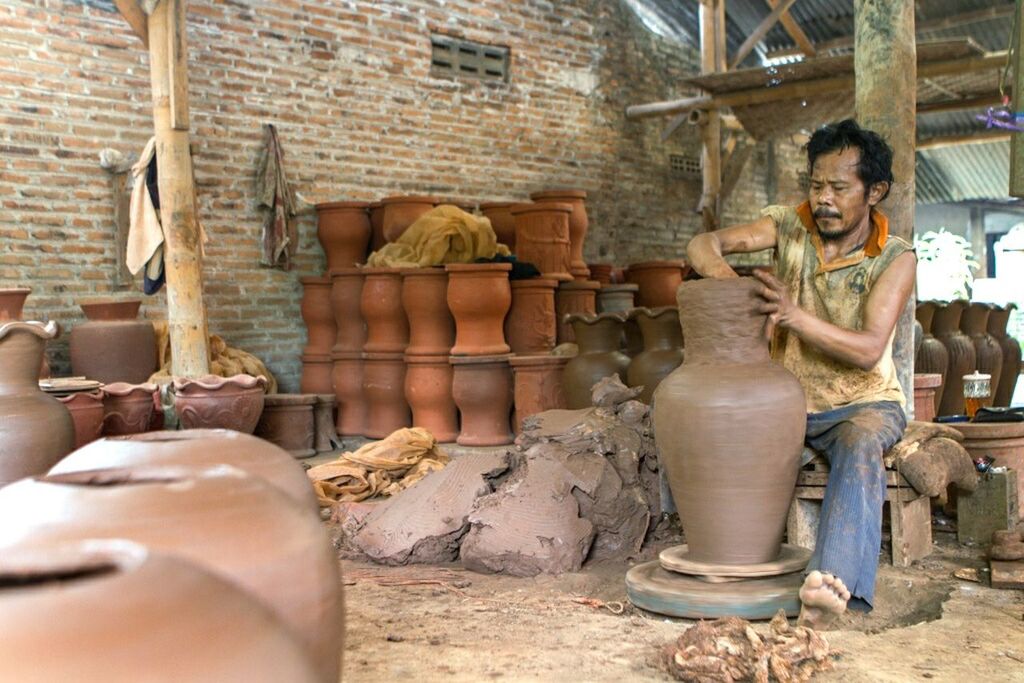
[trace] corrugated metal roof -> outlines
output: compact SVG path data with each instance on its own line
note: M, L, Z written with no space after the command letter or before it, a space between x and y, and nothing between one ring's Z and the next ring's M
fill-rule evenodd
M917 151L916 182L916 198L919 203L944 203L974 200L999 200L1008 198L1010 144L1006 140L974 144L965 144Z

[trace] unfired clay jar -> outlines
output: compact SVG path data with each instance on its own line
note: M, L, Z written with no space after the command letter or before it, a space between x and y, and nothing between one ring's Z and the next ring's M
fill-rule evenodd
M350 267L365 262L371 235L371 229L367 202L345 202L317 203L317 235L326 256L327 270Z
M620 312L597 314L570 314L567 321L573 326L579 353L566 364L563 374L563 383L568 409L589 408L592 404L591 393L594 385L606 376L617 375L624 383L630 359L619 348L625 316Z
M53 321L46 323L12 321L0 324L0 487L23 477L42 473L72 450L75 442L75 427L70 413L61 402L41 391L38 385L38 372L45 342L58 336L59 326Z
M505 336L511 351L516 354L529 354L546 353L553 349L556 343L557 333L555 302L555 291L559 281L546 278L523 279L510 281L512 301L510 309L505 321Z
M358 436L364 434L366 418L366 405L363 393L363 372L364 364L361 353L333 354L333 385L338 408L336 426L337 432L343 436Z
M448 355L455 341L455 325L447 303L448 273L442 268L429 267L402 269L402 305L409 325L409 343L404 352L409 356L425 356Z
M797 477L806 424L805 396L797 379L780 365L771 362L764 330L767 316L759 313L759 281L748 277L723 280L704 279L682 284L677 297L687 351L683 364L660 383L652 402L655 435L685 532L692 561L742 565L774 561L778 556Z
M942 377L938 373L926 374L914 373L914 420L921 422L931 422L935 416L936 393L941 386Z
M407 319L402 304L402 282L401 271L396 268L364 268L365 279L361 294L360 310L367 327L367 337L362 351L370 353L403 353L409 342L409 331Z
M635 307L635 298L639 288L637 284L612 284L602 285L596 295L596 308L598 312L628 311Z
M89 320L72 328L69 342L72 371L74 375L106 383L119 382L138 383L145 382L157 370L157 354L154 328L150 321L136 319L141 300L86 300L78 303Z
M987 332L988 320L991 308L988 304L977 302L972 302L967 304L962 315L960 325L961 331L970 337L975 349L975 367L979 372L991 375L990 385L992 398L996 395L1001 376L1003 362L1001 345ZM987 403L991 405L991 397Z
M0 288L0 322L21 320L23 308L26 298L31 292L31 288L19 288Z
M445 443L455 442L459 432L457 411L452 394L453 369L450 363L448 354L437 356L406 356L405 396L412 413L412 426L427 429L438 442Z
M512 443L514 437L510 428L510 415L513 403L513 380L509 364L510 354L487 356L452 356L450 361L454 367L452 394L461 416L461 423L457 443L466 446L496 446Z
M630 265L626 274L626 281L640 286L635 301L637 306L650 307L672 306L676 305L676 290L681 283L684 275L684 263L680 261L666 260L668 261L650 261Z
M510 349L504 334L504 321L511 305L511 290L508 275L512 265L508 263L483 263L479 264L449 264L444 267L449 275L447 302L455 321L456 331L455 343L451 350L451 355L491 355L508 353Z
M679 313L677 307L661 307L652 309L644 308L635 309L635 316L643 336L644 350L631 359L627 372L627 385L633 387L644 386L643 391L638 398L645 403L650 404L655 390L660 382L683 362L683 341L679 318Z
M319 354L311 355L307 354L301 356L300 392L314 394L321 393L329 393L334 391L333 376L333 362L331 354Z
M548 410L567 408L562 376L564 368L570 358L566 356L540 355L513 356L510 361L514 376L514 406L513 427L516 434L520 432L524 418Z
M307 343L303 350L305 355L321 355L330 353L335 342L336 331L331 302L331 293L332 283L330 277L301 277L300 281L303 287L303 295L301 303L301 314L307 329Z
M158 387L152 383L132 384L120 382L106 385L103 391L104 417L102 434L112 436L137 434L147 431L155 408L154 393L158 391Z
M332 314L336 328L335 341L330 353L348 353L361 352L366 340L366 326L360 310L364 275L363 270L358 268L343 268L330 271L331 286L330 299Z
M552 202L569 204L572 209L569 221L570 245L570 272L575 279L586 280L589 276L589 270L583 259L583 249L588 227L588 219L585 206L586 191L577 189L556 189L531 193L530 198L535 202Z
M612 280L614 267L612 264L607 264L601 263L599 264L593 263L587 265L590 273L590 279L598 282L603 286L612 284Z
M976 365L976 354L974 346L969 337L959 330L960 321L967 302L957 300L946 304L939 304L936 308L932 323L932 332L947 350L949 361L943 392L938 411L939 416L963 414L965 410L962 376L974 372Z
M333 392L323 394L315 394L314 413L314 450L319 453L334 451L334 442L338 436L335 424L335 416L337 400Z
M262 480L230 466L220 465L204 469L158 466L78 472L27 479L0 491L0 518L20 520L0 528L0 557L19 545L63 544L86 539L125 539L186 560L243 589L269 607L298 638L325 680L337 681L343 625L340 577L336 555L320 521ZM149 589L159 592L159 584Z
M363 435L372 439L382 439L399 429L411 426L411 412L405 397L405 383L406 367L403 354L364 353L363 359L362 391L366 407L366 417Z
M569 220L573 208L570 204L545 202L530 204L516 204L510 209L515 221L516 255L519 261L534 264L543 277L563 281L573 280L570 270L571 256L571 244L569 230Z
M387 243L383 235L383 230L384 208L380 201L369 204L368 209L371 227L371 235L369 251L372 253L378 250Z
M561 283L556 293L557 344L576 342L573 326L565 319L569 314L594 314L596 310L596 293L601 288L597 282L585 280L577 280Z
M411 196L395 196L383 198L381 202L384 208L383 227L383 236L387 242L395 242L411 224L423 214L431 210L437 204L438 198L431 196Z
M915 373L926 374L939 374L941 383L935 388L934 396L935 404L932 414L936 414L942 398L949 362L948 352L943 344L932 333L933 318L938 305L935 301L925 301L918 304L916 308L916 319L921 324L923 335L921 345L915 356Z
M175 409L182 427L187 429L200 428L223 428L251 434L259 420L264 404L267 382L265 377L239 374L226 378L210 375L196 379L175 378L173 382Z
M516 246L515 235L515 220L510 208L516 203L510 202L484 202L479 205L480 212L489 219L499 243L504 244L515 253Z
M1009 318L1016 305L1011 303L1008 307L995 307L989 316L988 331L999 343L1003 354L1003 365L998 389L995 393L994 406L1010 406L1021 370L1021 346L1017 340L1007 334L1007 326Z
M58 400L67 408L74 422L75 440L74 449L80 448L100 437L104 420L104 414L103 393L101 389L93 392L79 392L63 396L57 396Z
M0 644L0 680L21 682L72 681L79 683L105 683L245 680L257 683L288 681L313 683L319 679L308 654L296 638L267 607L254 600L246 591L183 559L151 551L141 545L122 540L100 541L93 540L43 547L8 548L0 559L0 622L18 627L6 629Z
M287 451L296 458L310 457L316 454L314 447L315 432L313 408L317 396L309 394L274 394L265 396L262 412L254 432L255 436L266 440Z

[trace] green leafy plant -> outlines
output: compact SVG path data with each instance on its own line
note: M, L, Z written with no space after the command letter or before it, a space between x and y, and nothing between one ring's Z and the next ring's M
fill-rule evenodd
M917 296L919 300L950 300L970 297L970 288L974 278L971 270L979 266L973 258L973 252L970 243L964 238L941 228L937 231L929 231L914 239L918 258L917 277Z

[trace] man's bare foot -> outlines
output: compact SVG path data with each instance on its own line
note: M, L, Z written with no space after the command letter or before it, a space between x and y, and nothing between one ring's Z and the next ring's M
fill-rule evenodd
M838 578L832 575L815 570L808 574L802 587L799 592L799 596L802 603L798 624L816 629L823 629L828 627L831 622L845 611L850 594L844 583Z

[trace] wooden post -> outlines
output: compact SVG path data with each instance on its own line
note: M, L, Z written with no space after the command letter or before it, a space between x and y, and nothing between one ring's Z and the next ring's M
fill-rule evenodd
M719 202L721 186L721 116L717 108L702 113L699 123L702 143L702 194L698 208L702 216L703 230L708 231L717 229L719 220L720 210ZM701 43L701 65L702 73L725 71L726 67L725 42L725 0L701 0L699 11Z
M894 150L893 167L895 182L889 196L880 207L890 218L890 233L912 242L914 233L915 188L916 96L917 68L913 0L855 0L855 32L856 116L861 125L877 132L887 140ZM913 418L913 339L914 301L912 296L898 322L893 353L898 375L906 397L908 415Z
M1024 40L1020 40L1024 32L1024 3L1018 2L1016 8L1017 47L1013 55L1013 112L1019 112L1024 111L1024 57ZM1024 196L1024 142L1018 133L1011 137L1009 195L1020 198Z

